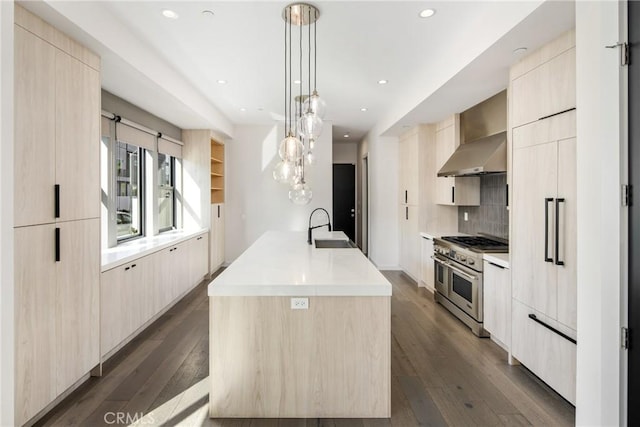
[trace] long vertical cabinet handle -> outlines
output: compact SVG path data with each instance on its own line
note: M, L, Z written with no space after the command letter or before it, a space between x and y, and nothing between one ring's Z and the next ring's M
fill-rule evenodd
M60 216L60 185L55 183L54 188L54 193L55 203L54 212L55 218L59 218Z
M545 244L544 255L544 262L554 262L553 258L549 257L548 249L549 247L549 203L553 203L554 198L545 198L545 221L544 240Z
M408 203L408 192L409 191L405 190L405 204Z
M407 221L408 219L408 207L405 207L405 215Z
M509 186L507 183L505 186L505 192L506 206L509 207Z
M60 233L60 228L56 226L55 231L55 261L60 263L61 259L61 254Z
M559 246L560 232L559 226L560 220L560 211L559 204L565 202L565 198L557 198L555 202L555 255L556 259L555 264L559 266L565 266L564 261L560 260Z
M217 217L220 218L220 205L218 205L217 208Z
M452 193L451 191L452 197L452 203L455 203L455 186L453 186L451 187Z

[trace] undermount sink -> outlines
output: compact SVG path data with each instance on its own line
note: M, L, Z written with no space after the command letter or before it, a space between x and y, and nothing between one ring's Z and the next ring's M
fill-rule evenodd
M315 247L318 248L356 248L355 243L350 240L328 239L315 239Z

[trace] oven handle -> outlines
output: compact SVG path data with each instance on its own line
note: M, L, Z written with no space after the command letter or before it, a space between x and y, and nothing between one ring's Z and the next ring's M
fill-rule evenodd
M471 275L447 262L440 259L432 256L431 258L436 262L448 267L452 270L465 277L469 279L470 280L477 280L477 276L475 276Z

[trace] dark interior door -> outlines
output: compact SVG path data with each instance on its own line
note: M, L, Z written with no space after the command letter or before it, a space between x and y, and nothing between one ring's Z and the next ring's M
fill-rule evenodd
M640 425L640 263L636 254L640 255L640 210L638 204L633 199L629 209L629 304L628 308L630 339L628 358L628 425ZM628 5L628 29L631 61L628 70L629 84L629 182L636 195L640 187L640 2L630 1Z
M355 241L355 165L351 164L333 164L333 200L334 230L339 231L343 231L353 241Z

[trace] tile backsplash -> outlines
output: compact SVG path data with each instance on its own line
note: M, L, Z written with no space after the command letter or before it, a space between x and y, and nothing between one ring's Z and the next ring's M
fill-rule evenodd
M484 233L503 238L508 238L509 226L508 211L506 207L506 174L498 174L481 176L480 195L480 206L460 206L458 209L458 230L463 233L471 234ZM465 211L468 215L468 221L464 220Z

